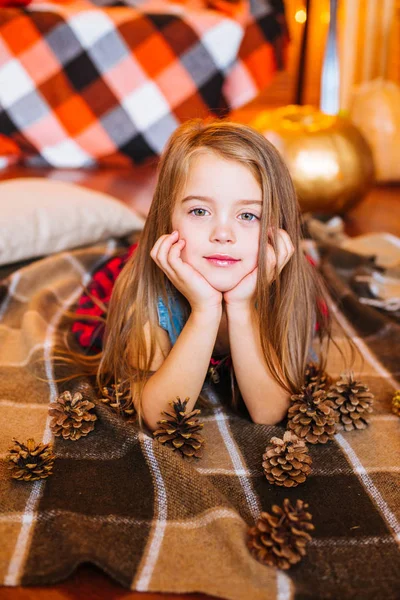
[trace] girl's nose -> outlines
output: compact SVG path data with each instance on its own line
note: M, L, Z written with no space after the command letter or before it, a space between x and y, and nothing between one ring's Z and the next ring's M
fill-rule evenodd
M211 236L212 241L219 242L235 242L235 236L232 228L227 224L218 224L213 228Z

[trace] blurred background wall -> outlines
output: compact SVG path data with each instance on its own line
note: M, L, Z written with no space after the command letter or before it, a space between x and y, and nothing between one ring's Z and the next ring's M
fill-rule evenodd
M354 47L354 84L373 79L381 75L390 80L400 83L400 0L340 0L338 12L339 49L341 66L349 62L350 56L344 56L346 28L348 24L346 18L350 20L350 29L356 29L356 43ZM319 106L321 73L323 58L329 23L329 0L314 0L310 2L310 13L306 17L305 7L306 3L298 0L286 0L285 4L289 29L292 41L289 51L288 71L277 74L269 87L252 103L279 106L294 102L301 40L305 18L309 18L308 45L303 101L308 104ZM385 13L390 14L389 10L394 5L395 18L390 17L389 22L385 24ZM384 70L380 63L384 55ZM358 15L356 24L353 15Z

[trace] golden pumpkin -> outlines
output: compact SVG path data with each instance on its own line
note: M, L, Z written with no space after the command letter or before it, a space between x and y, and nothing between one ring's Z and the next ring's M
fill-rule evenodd
M307 211L334 214L342 214L357 203L368 191L374 183L374 164L370 147L356 126L348 119L342 116L334 116L325 114L311 106L290 105L273 110L261 112L250 124L274 144L284 158L293 179L302 211Z

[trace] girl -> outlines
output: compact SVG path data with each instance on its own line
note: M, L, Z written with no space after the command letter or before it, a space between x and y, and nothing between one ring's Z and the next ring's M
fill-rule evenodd
M210 366L222 365L230 367L233 406L241 397L254 423L275 424L285 417L291 396L302 385L306 363L313 357L311 347L315 330L319 338L319 367L324 370L330 335L330 319L323 302L324 291L318 275L300 248L300 214L295 192L287 167L276 149L259 133L245 125L222 121L206 123L197 118L183 124L173 133L160 160L157 186L140 241L121 262L122 269L114 284L108 308L102 350L91 363L97 369L97 383L100 389L112 380L129 386L140 423L155 431L162 411L168 410L171 399L189 397L187 410L191 411L199 397ZM83 330L75 323L74 330L78 338Z

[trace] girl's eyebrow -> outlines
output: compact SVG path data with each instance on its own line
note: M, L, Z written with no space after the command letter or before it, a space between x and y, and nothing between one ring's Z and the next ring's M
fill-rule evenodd
M182 204L186 202L194 199L195 200L199 200L206 201L211 203L215 203L214 199L206 196L196 195L189 195L184 198L181 203ZM234 204L238 205L239 204L243 204L247 205L252 204L257 204L262 205L263 203L262 201L256 200L239 200Z

